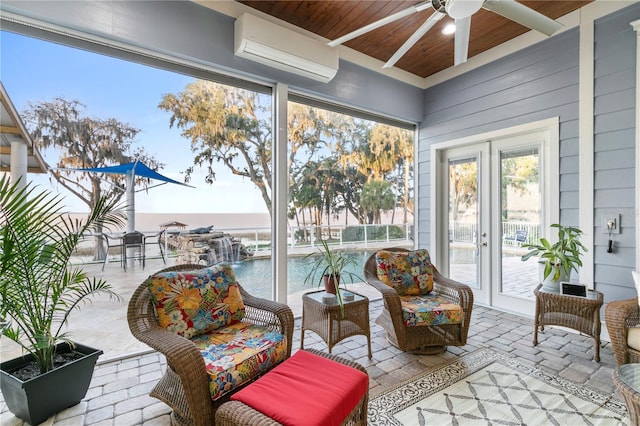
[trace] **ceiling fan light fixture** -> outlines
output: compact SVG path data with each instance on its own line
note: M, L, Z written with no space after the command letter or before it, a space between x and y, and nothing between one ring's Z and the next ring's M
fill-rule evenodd
M476 12L481 8L483 4L483 0L447 0L445 4L445 8L448 15L452 18L456 19L460 19L468 17L472 15Z
M445 35L450 35L455 33L456 29L456 25L453 23L448 23L442 30L442 34Z

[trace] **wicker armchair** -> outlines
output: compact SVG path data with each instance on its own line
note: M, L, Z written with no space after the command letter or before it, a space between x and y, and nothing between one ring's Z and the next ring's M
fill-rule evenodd
M232 392L212 401L203 358L196 346L189 340L166 330L158 324L150 294L146 284L142 283L134 292L129 302L127 318L132 335L164 355L167 361L167 369L164 375L153 389L150 395L163 401L172 408L172 423L202 426L214 424L215 412L220 405L228 400ZM291 353L294 320L291 309L286 305L252 296L239 286L246 312L243 321L265 326L286 336L287 342L287 358ZM158 272L201 269L202 265L184 264L163 269Z
M407 326L404 322L400 298L396 290L388 286L378 279L377 274L376 256L374 252L368 259L364 268L365 280L383 294L384 306L383 311L375 322L386 330L388 341L403 351L424 354L433 354L445 351L447 345L462 346L466 344L473 303L473 293L469 286L444 277L433 267L434 286L432 293L460 306L465 314L461 324L446 324L427 326ZM402 248L387 248L386 251L405 252L409 250Z
M606 304L605 311L605 319L607 328L611 341L612 347L617 364L620 365L630 363L640 363L640 351L634 349L628 346L628 330L630 326L636 326L640 323L638 301L637 297L632 299L613 301Z

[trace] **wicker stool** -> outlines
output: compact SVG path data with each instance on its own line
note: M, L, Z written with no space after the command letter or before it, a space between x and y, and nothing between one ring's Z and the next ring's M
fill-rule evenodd
M316 409L309 407L305 410L304 402L301 402L298 398L304 399L304 394L309 392L299 391L301 386L309 386L309 378L315 373L322 377L332 365L325 365L318 368L318 360L313 361L313 357L303 356L297 352L294 356L244 389L248 392L259 390L261 395L271 394L276 396L283 393L283 388L289 388L295 391L282 397L279 402L283 406L274 409L276 418L280 415L286 415L292 412L301 412L308 416L315 413ZM250 400L249 396L243 397L242 390L232 397L233 400L222 404L218 409L215 416L215 425L220 426L255 426L282 425L277 421L240 400ZM356 405L346 416L341 425L367 425L368 389L368 374L366 384ZM366 370L358 363L318 351L309 349L302 351L361 371L366 375ZM317 389L324 384L317 383L313 389ZM358 380L358 388L363 386L362 380ZM309 424L307 418L306 416L303 424ZM304 383L299 379L304 374ZM334 387L337 387L336 383L328 383ZM269 383L266 389L259 389ZM348 382L347 386L357 384ZM359 397L356 392L354 399ZM362 375L355 373L361 379ZM287 382L280 384L280 380ZM348 393L353 396L354 391ZM314 398L317 392L313 392Z

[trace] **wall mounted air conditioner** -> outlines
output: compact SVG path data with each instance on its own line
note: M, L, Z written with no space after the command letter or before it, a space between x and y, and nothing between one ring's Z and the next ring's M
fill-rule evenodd
M337 50L317 40L313 39L252 15L245 13L236 20L234 28L234 52L237 56L264 64L268 66L323 82L328 82L337 74L339 59Z

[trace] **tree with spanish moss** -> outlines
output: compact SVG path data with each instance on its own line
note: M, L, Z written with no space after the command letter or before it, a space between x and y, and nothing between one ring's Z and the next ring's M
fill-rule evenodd
M36 145L40 150L53 149L59 153L58 161L50 171L51 178L76 196L93 211L102 196L108 196L120 201L124 193L125 180L124 176L112 174L103 175L72 170L79 168L96 168L127 163L138 159L154 170L164 166L152 156L146 153L143 148L135 146L135 139L140 129L113 118L100 118L87 116L86 106L78 101L57 97L52 100L29 105L23 114L23 118ZM98 237L94 256L94 260L102 260L106 256L102 239ZM149 185L149 180L137 178L136 184ZM102 232L98 227L97 232Z
M221 166L229 170L233 175L248 179L259 191L267 209L271 214L272 172L271 168L272 148L272 136L270 120L270 98L259 93L252 91L204 80L195 80L187 85L183 91L176 94L168 93L163 95L158 107L172 114L169 123L170 127L176 127L182 130L182 136L190 141L192 151L195 155L193 165L186 170L186 181L189 181L196 167L206 168L205 181L210 184L215 181L217 168Z
M404 210L404 218L402 222L406 223L412 201L410 197L410 183L414 152L412 132L408 130L385 124L375 123L370 128L366 127L358 133L362 136L353 138L345 144L339 161L345 166L355 167L358 172L366 177L366 182L377 182L389 179L390 175L394 172L398 174L402 173L400 178L393 181L402 180L402 186L396 189L396 195L400 200ZM380 211L375 212L367 211L367 222L372 223L373 217L380 217Z

